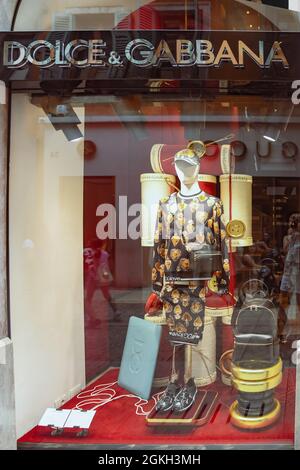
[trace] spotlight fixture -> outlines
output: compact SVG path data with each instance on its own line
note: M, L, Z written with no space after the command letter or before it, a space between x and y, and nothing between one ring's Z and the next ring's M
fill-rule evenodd
M53 104L43 108L49 119L56 131L62 131L69 142L74 142L83 139L83 135L78 126L82 123L81 122L70 103L67 102L63 103Z
M69 142L73 142L81 140L83 136L78 126L81 122L71 106L69 105L63 104L56 107L56 113L49 116L50 120L55 128L57 130L61 130ZM57 121L54 124L54 118Z
M263 138L271 142L275 142L277 140L272 137L267 135L262 136L265 137Z
M48 116L53 126L57 131L60 130L62 131L69 142L73 142L81 140L84 137L78 126L81 122L71 105L68 103L63 103L55 106L53 110L49 113L48 111Z
M61 129L69 142L76 142L81 140L82 138L83 140L83 135L78 126L70 124L66 124L61 126Z
M69 98L65 97L64 98L56 96L33 96L31 100L32 104L42 109L47 116L56 131L62 131L69 142L74 142L83 139L84 137L78 126L82 123L69 102Z
M277 128L273 125L269 124L264 135L263 134L263 138L273 143L281 140L281 131L286 132L290 123L294 109L294 105L292 105L287 116L286 121L284 125L280 124L280 128L275 129ZM273 111L275 114L278 113L278 109L276 106Z
M277 131L277 132L272 135L271 132L267 134L263 135L263 138L268 141L274 143L278 141L280 134L280 130Z

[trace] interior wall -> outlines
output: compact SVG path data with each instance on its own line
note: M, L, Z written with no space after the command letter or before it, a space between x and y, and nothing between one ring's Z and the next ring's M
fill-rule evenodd
M0 30L3 31L10 31L11 29L12 20L15 10L17 4L17 0L0 0Z
M84 351L83 263L82 259L83 237L83 149L77 142L68 142L62 131L55 131L42 110L32 105L28 95L19 94L12 97L11 149L10 158L10 203L9 237L10 277L10 303L12 339L14 343L17 433L19 437L37 423L45 408L52 407L57 399L68 397L74 388L85 385ZM75 110L84 122L81 110Z

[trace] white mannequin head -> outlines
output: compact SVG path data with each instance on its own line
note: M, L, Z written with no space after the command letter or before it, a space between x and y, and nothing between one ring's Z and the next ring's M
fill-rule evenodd
M181 184L181 194L183 195L190 196L199 193L200 187L199 189L198 179L200 168L200 161L196 153L191 149L185 149L178 152L175 156L174 160L175 168L176 172Z
M189 186L193 185L196 182L198 182L198 178L200 169L200 164L196 165L191 164L183 160L175 162L175 167L176 173L182 185Z

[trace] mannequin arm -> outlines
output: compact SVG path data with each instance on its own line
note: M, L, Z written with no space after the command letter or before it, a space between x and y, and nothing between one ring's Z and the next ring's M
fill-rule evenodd
M213 209L214 219L214 229L215 235L222 253L222 271L215 272L214 274L218 288L218 294L222 295L228 293L229 289L230 281L230 273L229 254L227 245L226 240L227 238L226 233L226 229L223 220L224 209L223 208L223 204L220 199L215 205Z
M159 296L162 289L164 280L165 258L165 243L162 237L163 216L161 203L160 201L157 215L156 226L155 231L153 253L152 280L152 290Z

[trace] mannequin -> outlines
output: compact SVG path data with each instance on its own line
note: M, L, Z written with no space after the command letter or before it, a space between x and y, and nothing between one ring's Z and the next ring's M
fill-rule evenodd
M181 160L176 160L175 165L176 173L178 177L181 184L180 191L181 195L185 197L190 197L199 194L199 186L198 179L200 168L200 161L196 166L183 159Z
M190 408L196 400L197 388L191 375L191 371L186 371L185 383L182 387L178 382L175 360L176 344L195 345L201 340L204 327L205 301L208 290L207 283L213 276L216 280L218 293L223 294L229 287L229 265L226 241L226 233L222 218L223 212L222 202L217 198L209 195L200 190L198 182L200 167L200 160L198 155L191 147L177 153L174 158L175 169L181 184L179 193L174 193L169 197L161 200L158 211L155 238L153 267L152 271L153 291L146 304L146 312L152 314L162 306L166 316L170 340L173 345L173 359L172 370L169 385L157 405L157 409L161 411L169 411L182 412Z

